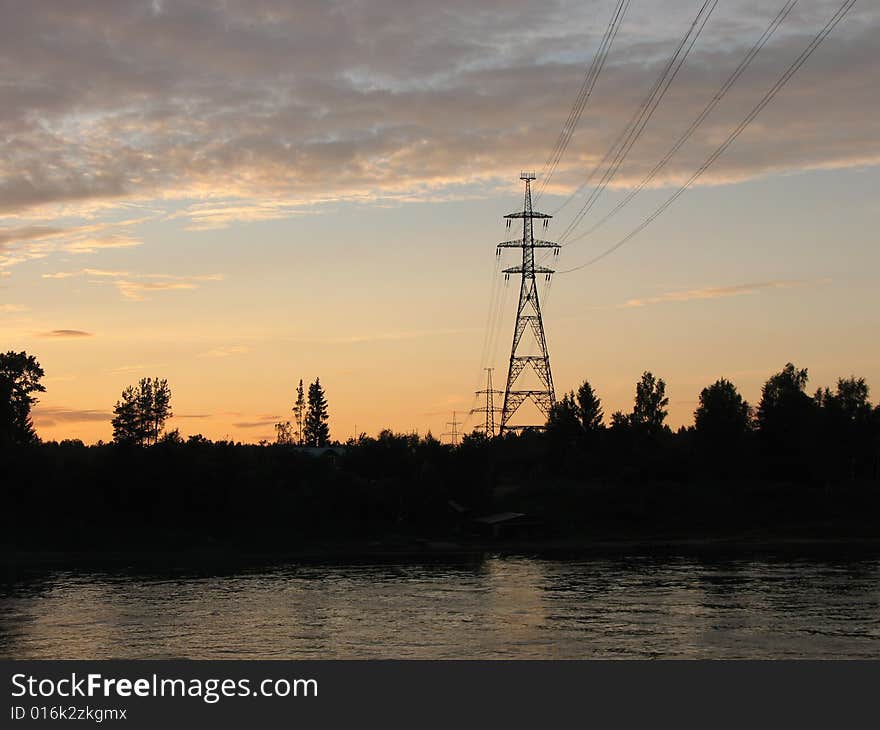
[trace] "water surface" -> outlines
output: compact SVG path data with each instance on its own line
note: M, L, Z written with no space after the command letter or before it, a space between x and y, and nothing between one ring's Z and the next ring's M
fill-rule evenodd
M289 565L227 575L147 575L136 571L53 572L0 585L0 656L7 658L833 658L880 658L880 559L847 561L665 558L631 558L615 560L553 561L528 558L492 558L458 565Z

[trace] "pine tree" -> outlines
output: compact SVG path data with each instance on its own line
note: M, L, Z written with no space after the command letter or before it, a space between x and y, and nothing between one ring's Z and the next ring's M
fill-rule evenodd
M128 386L123 391L113 410L114 414L112 421L114 443L118 444L141 445L143 441L143 432L137 395L133 386Z
M317 447L324 447L329 445L328 411L326 398L318 377L315 382L310 385L308 391L308 408L305 416L304 435L304 442L306 446Z
M578 413L584 432L588 434L601 430L603 426L604 413L602 408L600 399L588 381L584 381L577 391L576 398L579 413Z
M296 426L296 443L302 446L304 439L304 434L305 402L303 382L300 378L297 390L297 394L295 404L292 410L294 411Z
M171 417L171 391L166 379L142 378L137 387L129 386L123 390L120 400L116 404L112 421L115 443L142 445L158 443L160 435L167 419Z

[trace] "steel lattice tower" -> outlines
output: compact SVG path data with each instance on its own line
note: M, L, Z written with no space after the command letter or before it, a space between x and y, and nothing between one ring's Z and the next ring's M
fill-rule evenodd
M457 446L460 433L458 430L458 426L463 424L457 420L457 412L453 410L453 419L451 422L447 422L446 426L451 426L451 431L440 434L443 436L450 436L452 446Z
M505 215L509 227L513 219L522 219L523 225L522 239L502 242L497 247L497 256L505 248L522 248L522 261L521 265L502 270L507 279L512 274L521 274L521 285L499 432L502 436L506 431L530 428L542 428L544 424L529 426L510 426L510 420L523 403L530 399L546 418L555 402L555 395L539 299L536 275L544 275L548 280L555 270L535 264L535 248L552 248L556 256L560 244L534 238L533 219L542 219L545 227L552 215L533 211L530 184L536 177L533 172L524 172L519 176L525 183L524 207L522 211ZM516 389L516 382L527 366L536 373L542 388ZM523 334L529 330L534 336L537 352L521 353Z
M495 405L494 398L495 395L503 395L502 391L493 389L492 376L493 368L484 368L487 372L487 384L485 390L476 391L476 395L486 395L486 402L485 406L471 410L469 414L480 413L485 413L485 418L484 431L485 435L491 438L495 436L495 413L501 410Z

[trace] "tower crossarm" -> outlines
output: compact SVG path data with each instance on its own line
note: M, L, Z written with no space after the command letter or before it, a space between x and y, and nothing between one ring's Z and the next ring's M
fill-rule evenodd
M520 211L508 214L502 217L509 219L533 218L544 219L549 219L553 217L552 215L533 211Z
M533 239L531 244L525 244L537 248L559 248L560 244L559 243L547 241L539 239ZM497 244L497 248L522 248L524 245L521 239L506 241Z
M526 267L526 273L532 272L536 274L554 274L556 270L541 266ZM502 273L507 274L523 273L523 268L521 265L519 265L502 270Z

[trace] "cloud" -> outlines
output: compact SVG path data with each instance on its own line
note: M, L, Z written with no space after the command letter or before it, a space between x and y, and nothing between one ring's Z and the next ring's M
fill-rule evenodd
M63 279L85 275L97 277L112 277L116 278L130 276L131 274L125 271L111 271L88 268L69 272L60 272L43 274L41 278L52 279Z
M225 347L219 347L199 354L200 357L208 357L210 358L225 357L238 354L244 354L248 352L248 348L244 346L229 346Z
M65 229L51 226L26 226L24 227L0 229L0 252L13 243L37 239L42 239L63 233Z
M652 297L631 299L618 306L624 308L633 308L662 303L712 299L753 294L762 290L775 289L787 289L804 286L815 282L800 280L781 280L774 281L718 287L709 287L680 291L667 292L658 296Z
M237 428L255 428L269 426L274 426L274 424L278 422L278 418L273 419L254 421L235 422L232 425Z
M40 225L32 225L0 229L0 268L7 268L34 259L43 258L54 252L76 254L92 254L105 249L131 248L142 244L141 240L119 231L147 219L137 218L63 227ZM65 217L66 213L60 212L59 217Z
M143 301L148 299L148 294L162 291L179 290L189 290L197 288L201 282L210 281L219 281L223 279L222 275L210 275L180 276L164 274L138 274L139 280L123 279L118 279L112 282L124 298L135 301Z
M40 333L36 336L47 338L74 338L91 337L95 334L86 331L71 329L58 329Z
M470 195L515 183L524 149L531 160L547 157L603 31L608 6L564 0L541 3L523 0L373 0L369 3L305 2L292 4L282 0L168 3L158 10L136 0L102 4L57 2L24 5L5 15L0 35L0 62L6 81L0 88L0 136L13 141L0 164L0 214L19 215L67 206L112 205L132 200L195 201L180 214L195 229L217 228L235 220L265 220L299 214L313 204L335 200L425 200ZM875 93L880 61L875 51L880 14L876 3L859 3L759 118L699 183L718 184L795 170L880 164L880 97ZM571 190L601 157L645 95L694 12L693 4L679 0L630 9L555 181L558 192ZM657 112L615 179L615 186L632 186L650 169L740 61L776 10L749 0L721 3ZM821 0L796 8L731 93L655 181L657 185L676 184L689 175L783 71L837 8L837 0ZM97 251L113 240L94 238L72 245L71 252Z
M102 421L109 421L113 418L112 413L99 410L91 410L73 409L57 406L44 406L39 404L33 408L33 418L35 425L42 427L49 427L61 423L93 422Z
M319 201L296 203L284 200L272 201L258 201L249 203L234 199L226 201L214 201L210 203L199 203L193 204L178 212L170 215L169 219L182 218L191 221L185 229L202 231L223 228L234 222L254 222L289 218L306 213Z
M222 274L196 275L178 275L158 273L154 274L138 274L125 271L111 271L87 268L73 271L43 274L42 277L48 279L64 279L83 276L89 276L98 278L91 283L104 283L101 279L113 279L109 283L115 286L124 298L135 301L142 301L147 300L150 293L173 290L189 290L197 288L202 282L220 281L224 278Z
M63 246L63 250L70 253L81 254L92 253L102 249L112 249L136 247L142 244L141 240L129 237L116 235L99 238L92 238L70 242Z
M149 298L147 294L160 291L179 290L188 290L196 288L196 284L190 281L142 281L118 280L113 282L120 293L124 298L135 301L143 301Z
M12 304L0 304L0 313L16 313L20 312L27 311L27 307L22 305Z

